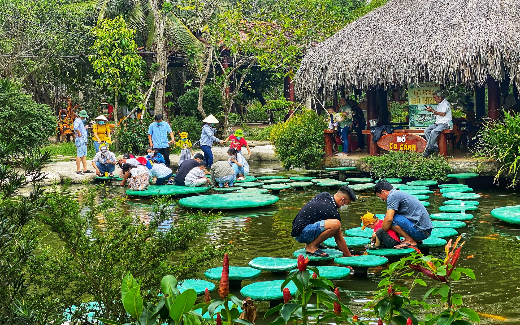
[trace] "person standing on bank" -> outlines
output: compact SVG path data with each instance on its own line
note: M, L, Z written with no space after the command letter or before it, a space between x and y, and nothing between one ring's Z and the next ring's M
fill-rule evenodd
M216 130L213 126L220 122L212 115L210 115L203 120L203 124L200 141L200 147L204 154L204 159L206 163L206 167L209 171L213 163L213 159L212 148L214 142L223 143L223 140L216 138L214 134L215 134Z
M111 139L109 123L108 119L103 115L101 115L95 118L95 123L92 128L92 138L96 153L99 153L100 147L104 142L107 146L112 143Z
M336 155L343 156L348 156L349 146L348 136L350 131L351 131L353 119L352 110L350 105L348 105L346 98L342 97L339 104L340 106L339 112L341 117L338 120L339 124L339 128L338 130L341 135L342 143L343 141L342 148L342 152Z
M430 106L426 106L426 111L432 112L435 116L436 120L435 123L429 126L425 129L424 133L427 143L426 148L423 154L424 157L429 157L432 153L440 151L437 143L437 139L440 133L445 130L450 128L450 122L452 122L452 116L451 105L444 97L443 99L442 91L436 91L433 96L434 100L438 103L436 111Z
M323 251L321 246L322 242L329 238L334 237L338 247L343 253L344 258L352 256L349 250L341 230L341 217L338 210L343 206L345 206L357 200L353 190L346 185L343 186L333 195L327 192L323 192L317 195L313 198L301 209L293 220L291 236L301 243L305 243L305 248L307 255L322 257L326 257L329 255Z
M76 163L77 169L76 173L81 175L84 173L92 173L92 171L88 170L86 161L87 149L87 142L88 138L86 129L84 125L84 120L88 118L88 114L85 110L81 110L76 118L73 123L74 132L75 138L75 143L77 150ZM80 162L83 166L83 171L80 171Z
M151 123L149 127L148 132L149 145L155 149L164 156L165 164L168 167L170 167L170 150L169 146L171 143L175 143L174 135L170 126L168 123L163 121L163 115L159 114L155 116L155 122ZM171 141L168 141L168 134L170 135Z

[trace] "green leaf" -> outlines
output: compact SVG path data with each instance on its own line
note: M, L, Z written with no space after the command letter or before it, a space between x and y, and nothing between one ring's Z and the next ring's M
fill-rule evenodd
M443 315L437 320L436 324L439 325L447 325L452 324L453 320L454 322L455 316L453 315Z
M121 286L121 299L123 299L127 292L134 287L138 286L138 285L137 281L133 278L132 274L128 273L123 279Z
M209 306L208 309L209 314L212 319L216 308L224 303L224 301L220 299L219 299L212 301Z
M185 325L200 325L201 323L201 321L197 316L190 314L187 313L182 315L183 323Z
M464 320L456 320L451 324L462 325L471 325L473 324L469 322Z
M281 310L284 305L285 304L281 303L280 304L266 311L266 313L264 315L264 319L272 314Z
M188 289L180 294L175 300L173 304L169 310L171 318L178 324L180 323L183 314L188 313L194 305L196 301L197 297L196 291L193 289Z
M426 282L424 280L420 279L415 279L415 283L416 283L422 286L427 286Z
M458 294L453 294L451 298L451 300L452 304L460 306L461 304L462 306L462 295Z
M330 289L331 287L325 282L321 279L311 279L313 278L309 279L309 282L314 285L314 286L319 287L326 289Z
M444 284L441 288L440 287L438 292L442 297L446 297L448 296L450 291L450 287L446 284Z
M232 302L236 305L240 307L242 307L243 303L243 301L239 299L239 298L234 295L230 295L230 298Z
M399 325L406 325L407 320L408 319L400 315L396 316L395 315L392 319L392 321Z
M476 279L475 275L473 270L468 268L461 268L459 267L455 269L460 272L465 274L472 279Z
M99 320L101 322L105 324L112 325L124 325L124 324L119 322L103 318L94 317L95 320Z
M438 288L430 288L425 294L423 297L423 300L426 300L431 294L435 294L438 290Z
M253 325L252 323L247 320L243 319L236 318L232 320L232 322L241 324L246 325Z
M281 317L284 319L285 323L287 323L290 317L293 313L300 305L301 304L292 303L288 303L283 306L280 312Z
M134 287L128 291L123 298L123 305L125 309L133 318L138 319L142 313L143 307L143 300L140 294L140 287Z
M392 305L388 298L384 298L386 299L381 300L379 304L378 313L380 318L384 319L387 315L391 309Z
M473 322L480 322L480 318L478 314L473 310L468 308L462 307L464 308L460 308L459 311L461 314L465 316Z
M284 319L280 316L278 317L270 323L268 324L271 325L280 325L285 323Z

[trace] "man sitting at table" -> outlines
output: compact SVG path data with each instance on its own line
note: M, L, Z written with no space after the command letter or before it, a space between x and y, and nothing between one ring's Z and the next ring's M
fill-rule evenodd
M436 91L433 96L434 100L438 103L436 110L435 110L430 106L426 106L426 110L433 113L436 119L435 123L429 126L425 129L424 133L427 143L426 149L423 154L424 157L428 157L434 152L439 152L439 148L437 144L437 139L440 133L445 130L450 128L450 123L452 120L452 116L451 105L442 95L442 91Z

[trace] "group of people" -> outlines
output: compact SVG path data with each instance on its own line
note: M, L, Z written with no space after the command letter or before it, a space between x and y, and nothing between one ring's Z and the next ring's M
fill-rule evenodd
M387 203L387 209L384 219L380 220L373 214L368 213L361 217L362 229L368 227L374 230L372 237L371 249L384 248L401 248L414 247L430 236L433 226L427 211L421 202L414 196L405 192L394 189L392 185L385 180L380 180L375 187L375 194ZM341 231L341 217L339 211L342 207L356 201L356 196L351 188L343 186L334 195L324 192L317 195L312 199L301 209L293 220L291 236L299 242L304 243L307 255L322 257L329 256L323 249L322 243L327 239L333 237L339 249L345 257L352 256ZM402 242L399 237L403 237Z
M342 156L348 156L349 148L349 133L353 131L356 132L358 148L354 151L360 152L363 151L365 146L364 139L362 132L366 127L366 122L363 111L356 101L352 101L348 102L346 98L342 97L339 102L339 109L336 111L334 107L327 107L328 116L327 120L329 129L337 131L337 133L335 145L342 145L341 151L336 154Z

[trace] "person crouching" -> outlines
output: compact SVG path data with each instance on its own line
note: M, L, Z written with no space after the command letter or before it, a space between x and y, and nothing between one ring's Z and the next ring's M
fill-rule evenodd
M185 178L185 186L192 187L205 186L206 184L210 184L211 180L205 176L205 172L204 172L206 165L205 161L201 161L197 167L192 168Z

